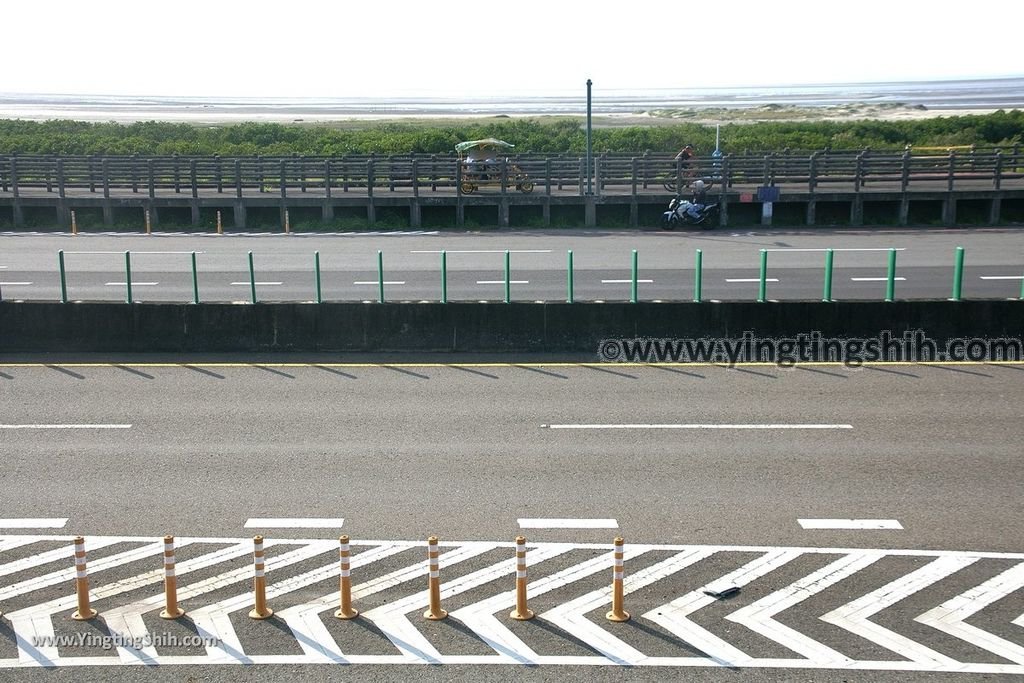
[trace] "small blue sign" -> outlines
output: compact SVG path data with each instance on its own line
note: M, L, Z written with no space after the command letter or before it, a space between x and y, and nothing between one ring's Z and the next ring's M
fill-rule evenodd
M771 202L778 201L780 194L779 188L774 186L759 186L757 192L757 197L759 202Z

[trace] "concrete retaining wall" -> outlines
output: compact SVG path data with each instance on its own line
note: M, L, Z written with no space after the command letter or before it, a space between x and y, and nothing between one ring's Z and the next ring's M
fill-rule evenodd
M358 303L216 304L28 303L0 302L0 352L210 352L255 351L427 351L576 353L594 359L600 341L611 338L740 338L748 331L761 338L780 338L816 332L827 338L875 338L885 329L899 335L908 330L920 330L939 343L956 338L991 337L1024 338L1024 302L1000 300L956 301L717 303L532 303L366 304Z

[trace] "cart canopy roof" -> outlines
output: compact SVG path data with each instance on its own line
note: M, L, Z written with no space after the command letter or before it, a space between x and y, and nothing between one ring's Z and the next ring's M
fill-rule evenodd
M514 147L514 145L498 139L492 138L469 141L457 143L455 147L456 151L461 153L471 149L509 149Z

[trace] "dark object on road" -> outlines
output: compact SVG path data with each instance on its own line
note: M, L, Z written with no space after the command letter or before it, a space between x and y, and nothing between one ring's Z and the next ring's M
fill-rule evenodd
M723 599L731 597L739 593L741 588L737 586L729 586L717 591L710 589L704 591L705 594L718 599Z

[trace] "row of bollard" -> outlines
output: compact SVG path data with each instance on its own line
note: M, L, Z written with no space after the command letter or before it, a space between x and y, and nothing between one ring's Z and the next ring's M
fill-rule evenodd
M147 209L144 213L145 227L145 234L152 235L152 227L151 212ZM78 227L76 214L73 209L70 213L70 226L72 235L78 235ZM221 211L216 211L216 228L217 234L223 234L223 224ZM285 215L285 233L290 234L290 224L288 212L286 210Z
M962 297L964 247L956 247L951 301L960 301ZM832 303L834 249L826 249L822 301ZM885 302L895 301L896 263L896 249L888 249ZM762 249L760 253L759 285L757 301L761 303L768 301L767 294L768 250ZM702 285L703 261L701 249L697 249L695 256L694 302L699 303L703 301ZM639 303L639 285L638 250L631 250L631 303ZM377 303L385 303L385 288L383 254L379 249L377 253ZM315 300L318 304L323 302L320 251L314 251L314 272ZM441 292L440 303L448 303L448 272L446 251L440 251ZM504 250L504 303L512 303L510 251ZM570 249L567 254L567 303L575 303L573 253ZM57 252L60 279L61 303L68 303L64 250ZM251 304L258 303L253 251L247 253ZM196 254L193 250L191 254L191 264L193 303L200 303ZM126 303L132 303L131 251L125 251L126 293ZM1024 300L1024 277L1019 298Z
M76 609L71 616L75 620L88 621L99 614L90 604L85 538L79 536L74 539ZM164 570L165 604L159 617L172 620L184 616L186 612L178 604L174 536L164 536ZM254 576L253 583L254 605L248 616L261 621L274 615L267 603L264 540L263 536L255 536L253 552ZM351 561L350 538L343 534L339 539L339 608L334 614L338 619L349 620L358 616L359 612L352 606L351 583ZM527 559L526 537L520 536L515 539L515 584L516 606L509 616L516 620L530 620L536 615L528 607L527 584ZM449 615L441 606L440 583L439 539L432 535L428 540L428 584L429 606L423 616L428 620L443 620ZM624 538L618 537L613 540L613 579L611 588L612 608L605 616L609 621L622 622L629 620L630 616L624 609Z

